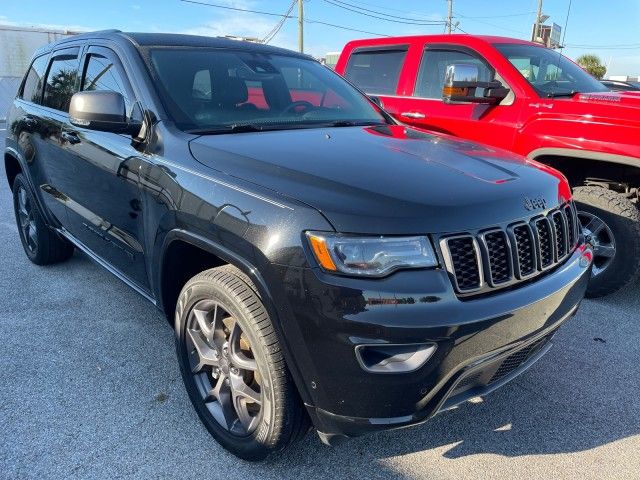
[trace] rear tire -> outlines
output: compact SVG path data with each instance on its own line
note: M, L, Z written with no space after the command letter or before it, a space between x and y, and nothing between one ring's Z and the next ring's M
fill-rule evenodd
M235 267L223 266L200 273L187 282L178 299L175 322L177 354L184 384L197 413L211 435L226 449L242 459L255 461L263 459L273 452L281 450L304 435L309 430L309 419L286 366L272 322L251 281Z
M33 194L23 174L18 174L13 183L13 189L14 211L21 241L26 255L36 265L47 265L61 262L66 260L72 256L74 249L73 245L48 227L40 211Z
M636 204L620 193L600 187L586 186L573 189L579 217L588 242L594 246L594 263L590 282L586 296L591 298L604 296L614 292L636 279L640 273L640 212Z

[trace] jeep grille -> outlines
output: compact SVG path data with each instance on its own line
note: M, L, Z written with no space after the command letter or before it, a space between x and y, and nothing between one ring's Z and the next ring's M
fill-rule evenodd
M570 202L543 215L539 215L501 227L495 227L473 232L444 236L439 241L447 270L450 274L457 292L462 295L483 293L508 286L534 277L558 265L568 258L574 250L579 237L577 216L574 205Z

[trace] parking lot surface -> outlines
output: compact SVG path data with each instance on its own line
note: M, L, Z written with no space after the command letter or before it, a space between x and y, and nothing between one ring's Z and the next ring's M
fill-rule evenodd
M262 478L266 479L305 478L419 478L448 479L527 478L640 479L640 284L602 300L584 302L577 316L570 320L556 335L554 348L525 374L479 403L469 404L442 414L419 427L361 437L336 448L325 447L313 433L291 450L260 465L240 461L217 446L200 423L183 388L174 354L173 331L160 313L135 292L78 252L65 264L40 268L29 263L21 248L13 215L12 202L1 164L0 175L0 478ZM5 137L4 125L0 123L0 137Z

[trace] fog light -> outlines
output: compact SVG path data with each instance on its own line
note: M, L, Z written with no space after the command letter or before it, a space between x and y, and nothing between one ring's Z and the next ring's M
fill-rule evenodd
M406 373L414 371L423 366L433 354L437 347L435 344L430 343L428 344L378 344L358 345L355 350L357 358L363 369L375 373Z

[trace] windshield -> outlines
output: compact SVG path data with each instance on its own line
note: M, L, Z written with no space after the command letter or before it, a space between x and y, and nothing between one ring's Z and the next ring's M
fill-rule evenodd
M495 44L494 46L513 64L537 92L541 96L548 97L608 91L606 87L576 64L556 51L544 47L524 44Z
M164 105L180 129L195 133L237 132L272 129L301 128L328 125L342 126L379 124L386 123L385 118L369 100L336 74L315 61L293 56L218 49L205 49L159 48L150 50L151 63Z

